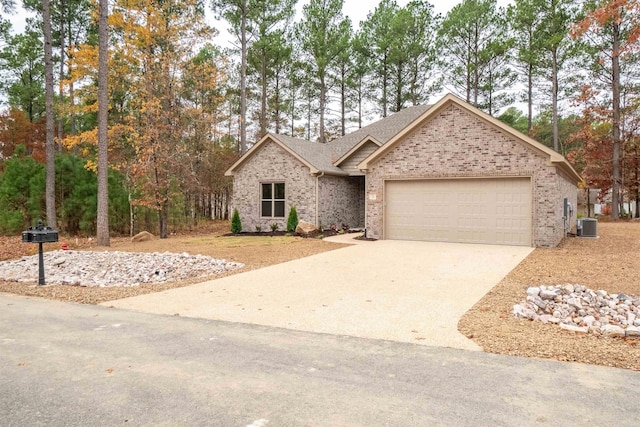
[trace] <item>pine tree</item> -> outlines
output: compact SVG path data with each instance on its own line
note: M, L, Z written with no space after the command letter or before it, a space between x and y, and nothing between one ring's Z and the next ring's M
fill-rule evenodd
M287 226L286 228L288 232L295 232L296 229L299 222L297 212L295 206L292 206L289 213L287 222Z
M231 232L235 234L239 234L242 230L242 226L240 217L239 213L237 209L234 209L231 224Z

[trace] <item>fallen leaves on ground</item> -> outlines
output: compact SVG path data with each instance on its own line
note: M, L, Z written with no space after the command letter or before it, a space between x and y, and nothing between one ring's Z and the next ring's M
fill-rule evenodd
M564 284L582 284L594 290L603 289L611 293L624 293L628 295L640 295L640 256L640 221L598 223L599 238L567 238L558 247L549 249L538 248L509 274L460 319L458 328L466 336L473 336L473 340L487 352L520 356L548 358L564 361L578 362L629 369L640 371L640 347L634 339L609 338L590 334L582 335L560 329L557 325L547 324L517 318L510 312L513 306L526 298L526 288L530 286Z

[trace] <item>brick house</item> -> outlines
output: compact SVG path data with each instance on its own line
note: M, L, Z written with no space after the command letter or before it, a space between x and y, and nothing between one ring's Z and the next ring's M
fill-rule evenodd
M290 207L295 205L300 219L326 228L333 224L366 229L367 236L375 238L500 244L553 247L576 225L577 185L582 179L564 157L452 95L447 95L434 105L410 107L347 135L325 144L279 135L268 134L258 142L225 173L234 178L232 206L239 211L245 231L254 231L258 226L266 232L274 222L284 229Z

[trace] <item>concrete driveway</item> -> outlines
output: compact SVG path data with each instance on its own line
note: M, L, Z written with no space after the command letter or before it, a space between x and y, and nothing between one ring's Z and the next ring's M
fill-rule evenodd
M340 236L338 240L355 242L359 244L280 264L186 287L104 303L103 305L145 312L257 324L299 330L473 350L481 349L457 331L458 319L534 249L525 247L456 244L431 242L390 241L361 242L352 240L351 236Z

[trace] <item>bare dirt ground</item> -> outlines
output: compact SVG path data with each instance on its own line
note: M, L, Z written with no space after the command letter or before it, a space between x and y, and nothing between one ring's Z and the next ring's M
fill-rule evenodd
M106 288L63 285L39 286L34 283L23 283L0 281L0 291L24 295L92 304L185 286L198 282L243 272L308 256L346 246L341 244L326 242L316 238L304 238L292 236L222 236L229 233L230 225L226 220L202 225L197 233L171 236L167 239L154 239L150 241L132 243L130 237L111 238L111 247L97 247L94 240L61 236L58 243L45 244L45 250L59 250L62 242L67 242L69 250L86 250L99 251L108 250L132 252L167 252L197 254L244 263L246 267L215 276L177 282L169 282L158 284L144 284L133 287L120 287ZM20 237L0 237L0 261L38 253L38 245L22 243Z
M536 285L581 284L594 290L603 289L611 293L624 293L628 295L640 295L640 222L598 222L599 239L567 238L558 247L551 249L537 249L496 286L461 319L458 326L461 332L471 338L487 352L532 357L546 358L616 367L640 371L640 339L607 338L590 334L578 334L560 329L557 325L546 324L515 318L511 312L513 305L525 299L527 287Z
M534 285L582 284L594 290L603 289L611 293L640 294L640 222L598 222L598 239L567 238L554 249L537 249L497 285L460 320L458 329L488 352L521 356L546 358L616 367L640 371L640 340L598 337L590 334L584 335L562 330L556 325L539 323L515 318L511 312L513 305L526 298L526 287ZM245 263L245 268L226 274L232 274L283 262L338 248L344 246L311 238L307 239L283 236L266 237L262 236L221 236L229 231L229 222L216 222L200 229L198 234L172 236L168 239L156 239L148 242L132 243L129 238L112 238L110 248L98 248L92 240L61 237L73 250L113 250L141 252L182 252L205 255ZM91 304L188 285L195 281L146 285L124 288L93 288L74 286L38 286L31 284L0 281L0 291ZM0 237L0 261L37 253L37 245L21 243L20 237ZM59 249L59 243L44 245L49 249Z

